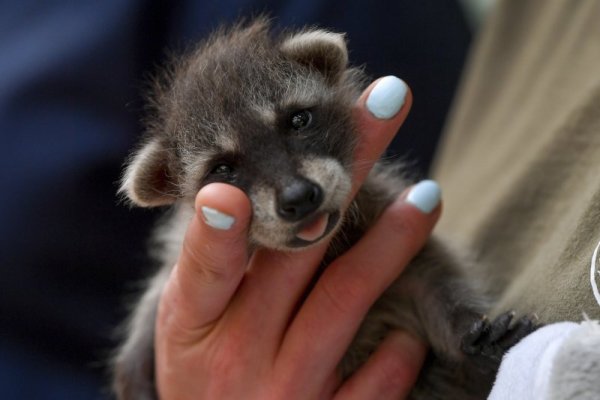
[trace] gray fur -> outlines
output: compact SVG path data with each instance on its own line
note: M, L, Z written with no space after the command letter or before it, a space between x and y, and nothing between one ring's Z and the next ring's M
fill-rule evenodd
M120 190L134 203L141 206L174 205L172 217L159 234L165 249L161 255L162 269L150 282L130 320L126 338L115 359L114 387L120 399L156 399L153 383L153 329L158 299L182 242L185 226L192 214L193 198L202 185L223 180L239 187L249 195L253 204L253 219L249 237L254 245L289 250L303 246L291 242L300 228L316 214L341 212L350 190L350 173L356 135L351 113L352 106L366 83L361 71L347 66L347 49L342 35L311 29L274 38L269 35L267 19L259 19L251 23L219 31L185 57L175 61L163 76L156 80L156 89L151 99L153 109L144 143L130 160ZM485 399L499 360L487 360L484 368L472 368L475 363L461 352L461 338L482 315L485 306L463 275L457 258L432 239L423 251L372 308L340 366L343 375L348 376L361 365L390 329L403 328L429 341L435 355L412 394L414 399ZM374 169L349 209L324 236L334 236L324 264L349 248L377 218L382 211L408 184L397 167L379 164ZM278 192L299 179L308 180L323 189L323 200L316 211L300 221L285 221L277 215ZM292 113L304 109L312 110L313 122L306 130L294 131L289 124ZM210 172L221 163L233 165L236 173L221 175ZM466 379L474 377L478 382L467 384Z

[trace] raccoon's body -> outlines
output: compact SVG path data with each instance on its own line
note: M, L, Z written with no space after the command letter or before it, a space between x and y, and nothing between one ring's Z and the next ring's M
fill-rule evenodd
M134 204L145 206L174 205L171 216L157 234L164 247L160 257L163 267L151 281L130 320L128 334L115 359L114 387L120 399L155 399L153 342L156 310L161 291L181 248L186 226L193 215L193 199L201 187L212 182L227 182L244 190L252 201L253 215L249 236L252 244L288 251L307 246L334 235L323 265L348 249L374 222L386 206L408 185L400 168L380 163L373 170L348 209L344 206L351 189L352 158L357 135L351 113L352 107L365 85L362 71L347 67L347 52L343 35L315 29L270 38L267 20L260 19L251 23L220 31L186 57L175 63L157 83L152 100L154 111L146 139L130 161L123 179L122 190ZM399 278L372 307L340 366L343 375L348 376L361 365L389 330L401 328L420 336L430 344L434 355L422 374L411 396L415 399L477 399L486 397L503 350L529 327L527 320L515 329L509 328L510 315L490 325L482 319L485 303L470 286L454 256L432 239ZM316 237L306 234L307 226L322 225ZM513 335L500 346L498 339L507 335Z

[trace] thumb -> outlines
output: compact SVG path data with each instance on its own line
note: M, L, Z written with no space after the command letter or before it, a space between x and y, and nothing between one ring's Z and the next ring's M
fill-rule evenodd
M197 335L199 330L217 320L225 309L243 277L247 262L247 231L251 214L250 202L242 191L232 186L223 184L212 184L204 187L197 195L195 205L195 214L186 232L179 259L166 285L159 309L158 324L167 330L174 329L184 332L168 332L167 335L191 333Z

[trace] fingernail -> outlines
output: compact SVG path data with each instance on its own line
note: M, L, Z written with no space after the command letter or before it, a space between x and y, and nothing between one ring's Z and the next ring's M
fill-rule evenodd
M389 119L395 116L404 104L408 89L407 85L400 79L394 76L386 76L378 81L376 85L371 91L367 99L366 104L367 109L378 119Z
M235 221L235 218L210 207L202 206L201 211L203 215L205 223L210 226L217 229L222 230L229 230Z
M430 180L424 180L413 186L406 198L407 202L413 205L423 212L428 214L436 208L440 202L441 198L441 190L437 182Z

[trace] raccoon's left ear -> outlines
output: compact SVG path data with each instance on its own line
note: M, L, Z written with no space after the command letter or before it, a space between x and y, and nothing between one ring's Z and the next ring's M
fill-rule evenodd
M337 81L347 66L348 60L348 53L344 34L335 33L324 30L311 30L295 34L283 41L280 48L283 53L292 59L300 63L314 68L324 74L327 79L333 82Z
M166 149L165 144L159 139L154 138L143 145L130 159L122 178L119 193L124 195L134 204L143 207L153 207L167 205L174 203L177 199L177 186L174 180L177 175L173 170L168 157L169 153Z

